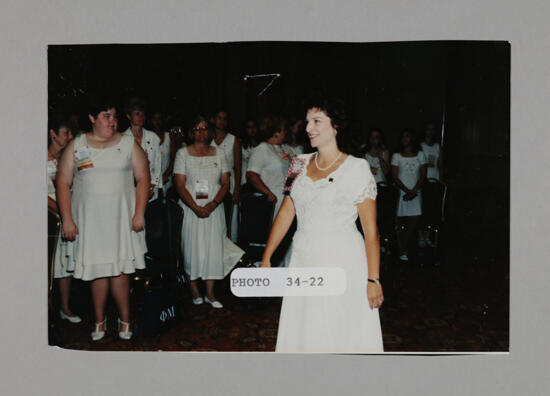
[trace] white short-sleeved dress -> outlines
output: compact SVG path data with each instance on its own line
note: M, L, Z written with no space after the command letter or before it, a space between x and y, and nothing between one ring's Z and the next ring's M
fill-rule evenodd
M438 162L440 154L440 147L438 143L435 143L430 146L425 141L420 144L422 150L425 155L427 163L433 165L432 167L428 166L427 169L427 173L426 178L433 178L439 180L439 169Z
M258 174L263 182L277 198L274 214L275 217L283 201L283 186L290 163L291 156L289 152L285 150L286 146L271 145L266 142L262 142L256 147L253 150L248 163L247 171L253 172Z
M404 157L399 153L394 153L390 165L398 167L398 177L405 186L410 189L413 189L420 177L422 165L426 164L426 159L424 154L422 151L418 151L417 155L413 157ZM422 202L421 191L418 191L416 197L408 201L404 201L405 192L400 189L400 197L397 210L397 216L417 216L422 214Z
M207 218L199 218L187 205L183 205L184 213L182 228L182 250L184 258L184 267L191 280L201 279L223 279L235 265L245 252L226 237L226 225L223 205L219 205ZM198 205L203 206L212 201L221 187L220 180L222 174L230 171L222 149L216 149L216 155L199 157L189 155L187 147L177 150L174 166L174 174L181 174L186 176L186 188Z
M378 157L372 156L368 153L365 154L365 159L366 159L371 169L371 173L372 173L376 182L376 183L385 182L386 182L386 178L382 169L380 162L380 158Z
M75 138L74 149L74 174L71 203L72 216L79 232L74 242L68 242L67 257L70 263L68 267L74 267L74 277L87 281L102 278L134 273L136 269L145 269L144 255L147 251L144 231L136 232L131 229L131 224L135 211L136 193L131 159L134 142L133 136L122 135L119 143L109 148L97 149L90 147L87 143L86 134L82 134ZM91 160L84 163L79 161L84 151Z
M295 178L290 192L296 211L298 227L293 239L293 248L289 268L316 267L340 267L346 272L347 286L344 294L337 296L288 296L283 298L280 316L276 348L276 352L295 352L358 353L383 351L382 335L378 309L371 309L366 295L368 268L364 240L355 224L358 215L357 204L367 199L376 199L376 185L366 161L349 155L337 169L325 178L314 182L306 174L306 167L313 154L303 154L293 161L303 160L302 172ZM290 167L295 168L295 162Z

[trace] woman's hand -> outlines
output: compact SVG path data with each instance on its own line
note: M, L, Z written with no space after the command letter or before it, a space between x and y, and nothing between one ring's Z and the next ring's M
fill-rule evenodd
M70 218L65 221L63 221L62 226L62 230L61 235L63 239L70 241L74 241L76 237L78 234L78 230L72 218Z
M203 207L208 211L208 215L207 217L217 208L217 204L213 201L212 201Z
M382 287L380 284L367 281L367 298L371 309L380 308L384 300L382 289Z
M270 268L271 266L271 262L266 260L264 261L262 261L259 267L262 268Z
M145 222L144 215L142 214L135 214L132 220L132 222L131 227L133 231L138 232L144 230L145 226Z
M210 213L206 207L202 206L197 206L197 208L194 208L193 211L199 218L205 218L209 217Z

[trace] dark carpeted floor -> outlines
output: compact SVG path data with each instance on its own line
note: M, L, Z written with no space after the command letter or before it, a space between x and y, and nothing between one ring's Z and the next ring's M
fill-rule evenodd
M419 256L406 264L387 257L382 267L385 303L380 311L385 351L398 352L506 352L509 348L509 302L507 271L498 271L502 274L496 277L491 269L505 267L489 257L482 264L476 256L464 261L463 257L447 258L441 262L427 257ZM108 332L103 340L94 343L90 339L93 321L88 285L83 282L74 281L72 301L74 310L85 319L79 324L69 324L50 312L50 344L72 349L86 350L187 351L273 351L275 346L281 298L272 298L260 301L239 299L230 293L228 279L217 283L217 298L224 303L224 309L213 309L207 304L196 306L191 303L190 293L186 285L178 289L181 306L179 310L181 320L155 337L138 335L130 341L119 340L116 330L116 312L112 300L108 305ZM135 330L139 330L136 311L140 294L135 291L133 301L133 322Z

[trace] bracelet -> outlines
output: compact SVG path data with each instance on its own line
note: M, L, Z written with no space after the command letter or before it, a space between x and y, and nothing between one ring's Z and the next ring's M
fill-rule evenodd
M220 204L220 202L219 202L215 199L212 201L215 202L218 207Z
M372 279L368 278L368 280L367 278L368 282L379 284L381 284L380 281L380 279L379 278L375 279Z

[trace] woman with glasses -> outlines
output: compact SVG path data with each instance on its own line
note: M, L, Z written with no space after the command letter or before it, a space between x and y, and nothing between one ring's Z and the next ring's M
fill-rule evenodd
M174 183L184 205L184 217L182 227L182 247L185 272L189 276L193 303L197 305L207 302L214 308L224 307L214 296L214 281L224 278L238 261L244 252L230 241L226 236L226 228L224 208L222 203L229 189L230 179L230 169L222 149L209 145L213 132L204 116L196 116L189 131L189 138L194 143L189 146L179 149L176 155L174 167ZM206 286L206 294L203 300L197 284L197 279L204 279Z

